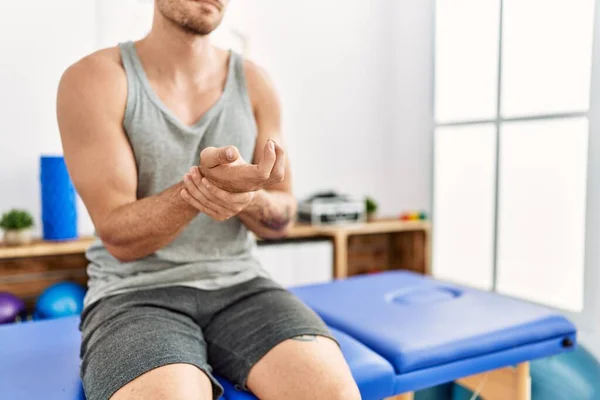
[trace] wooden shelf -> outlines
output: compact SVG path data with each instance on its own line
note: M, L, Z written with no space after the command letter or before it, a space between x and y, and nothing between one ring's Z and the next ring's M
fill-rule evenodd
M430 225L429 221L403 221L396 219L382 219L371 222L361 223L353 223L337 225L313 225L298 223L292 228L286 239L293 239L307 237L329 237L358 235L416 231L424 231L428 233L430 229Z
M428 231L430 226L428 221L403 221L396 219L385 219L372 222L355 224L335 225L326 225L322 226L303 224L298 223L291 230L289 234L285 239L295 239L319 237L326 237L333 238L337 236L348 236L356 234L370 234L411 231ZM7 246L0 243L0 259L8 259L77 254L83 254L96 238L92 237L83 237L74 241L56 242L38 240L29 245L19 246Z
M384 219L371 222L363 223L331 226L315 227L314 229L322 234L331 235L336 235L343 234L347 235L360 234L373 234L397 232L416 231L429 231L430 225L428 221L403 221L396 219Z
M96 239L95 237L83 237L78 239L70 241L59 242L36 240L32 243L28 245L16 246L8 246L0 242L0 260L6 259L25 258L76 254L83 254L87 249ZM311 225L298 225L293 227L289 235L284 239L291 239L308 238L322 236L327 236L318 232Z
M32 244L20 246L8 246L0 243L0 259L8 259L50 256L76 254L84 253L95 239L92 237L83 237L76 240L59 242L36 240Z

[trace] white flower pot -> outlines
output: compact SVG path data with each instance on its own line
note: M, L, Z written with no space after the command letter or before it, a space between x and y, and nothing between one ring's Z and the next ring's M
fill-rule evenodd
M13 230L8 230L4 232L4 243L7 245L23 245L31 243L32 239L32 231L29 227L25 229Z
M372 222L376 220L377 218L377 212L375 211L371 212L367 212L367 222Z

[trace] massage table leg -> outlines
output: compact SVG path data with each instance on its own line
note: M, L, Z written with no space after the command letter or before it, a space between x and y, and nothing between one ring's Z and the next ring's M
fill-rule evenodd
M508 399L521 400L531 400L530 387L529 363L526 362L518 364L516 368L508 367L475 375L459 379L456 382L474 392L479 392L479 399L484 400L504 400ZM414 400L414 393L411 392L388 398L385 400Z
M508 399L521 400L531 400L529 365L528 361L523 363L518 364L516 368L510 367L503 368L459 379L455 382L474 392L479 392L481 400L504 400Z
M344 278L348 276L348 256L347 252L348 242L348 235L344 232L339 232L334 235L335 259L334 264L335 262L334 276L339 279L340 278Z

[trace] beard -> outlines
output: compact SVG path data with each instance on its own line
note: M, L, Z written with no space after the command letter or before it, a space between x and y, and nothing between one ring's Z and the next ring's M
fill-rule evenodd
M186 32L196 35L204 36L209 34L215 30L221 23L224 9L217 10L216 8L208 4L185 0L157 0L158 10L166 19Z

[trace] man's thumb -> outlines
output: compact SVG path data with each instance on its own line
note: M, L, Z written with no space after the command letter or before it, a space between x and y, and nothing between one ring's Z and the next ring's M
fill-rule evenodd
M234 146L228 146L219 148L211 147L205 148L200 155L201 166L208 168L212 168L217 166L221 164L225 164L230 163L238 159L239 155L238 149Z

